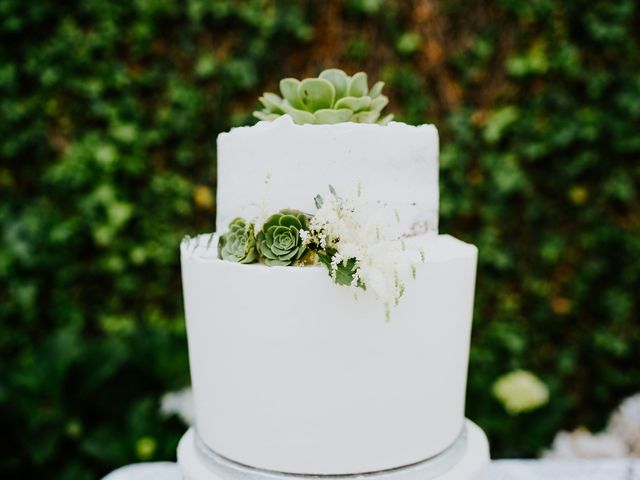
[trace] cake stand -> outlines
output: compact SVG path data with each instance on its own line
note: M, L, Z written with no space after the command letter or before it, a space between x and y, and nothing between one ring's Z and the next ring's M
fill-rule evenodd
M475 480L483 478L486 468L489 464L489 445L485 434L477 425L466 419L465 428L456 441L445 451L434 457L415 464L385 471L345 475L306 475L290 474L258 469L236 463L213 452L204 445L193 428L189 429L180 441L177 454L178 462L185 480L330 480L414 480Z

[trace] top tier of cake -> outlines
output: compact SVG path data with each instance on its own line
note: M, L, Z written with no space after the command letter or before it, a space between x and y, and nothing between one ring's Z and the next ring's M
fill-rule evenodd
M343 123L331 125L297 125L286 115L270 122L262 121L254 126L235 128L218 136L217 143L218 152L217 219L216 230L220 233L226 231L230 221L239 216L253 220L289 207L311 213L315 212L314 197L318 194L327 194L328 186L332 185L339 194L357 189L361 194L361 200L373 214L385 209L390 210L400 232L407 235L437 232L439 199L438 180L438 161L439 143L437 129L432 125L411 126L393 121L385 126L373 124Z

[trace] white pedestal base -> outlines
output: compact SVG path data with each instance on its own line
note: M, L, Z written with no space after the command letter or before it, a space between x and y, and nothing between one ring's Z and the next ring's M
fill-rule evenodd
M489 464L489 446L485 433L476 425L467 419L465 432L454 445L440 455L416 464L391 470L355 475L336 475L326 476L331 480L347 480L355 477L368 480L476 480L483 478L486 468ZM193 428L187 431L180 441L177 454L179 465L185 480L300 480L309 478L322 479L324 475L297 475L261 470L235 463L201 447Z

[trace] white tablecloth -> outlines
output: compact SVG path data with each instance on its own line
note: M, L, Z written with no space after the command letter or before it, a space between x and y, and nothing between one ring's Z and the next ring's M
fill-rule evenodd
M634 480L640 480L640 459L635 460L501 460L492 462L487 475L487 480ZM136 464L121 468L107 476L102 480L181 480L179 469L175 463L167 462Z

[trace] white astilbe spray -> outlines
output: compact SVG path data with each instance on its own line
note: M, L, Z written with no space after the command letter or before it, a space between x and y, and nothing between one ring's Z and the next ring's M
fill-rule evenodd
M338 267L352 261L353 269L351 286L365 286L368 291L372 291L387 307L397 305L404 292L406 280L415 276L416 264L420 262L422 255L420 251L406 248L405 242L389 225L389 220L381 216L391 217L391 222L398 222L397 215L382 208L375 211L361 201L359 186L353 194L341 197L330 187L331 195L325 197L316 197L317 212L309 222L309 231L300 235L307 244L315 244L318 249L333 252L330 265L332 277L336 279Z
M557 433L550 450L545 453L544 457L565 459L586 458L613 458L628 457L635 458L640 457L640 392L626 399L613 414L607 427L604 431L596 434L592 433L582 426L572 432L561 431Z
M607 432L621 438L628 446L630 452L633 456L640 457L640 392L625 400L613 414L607 427Z

